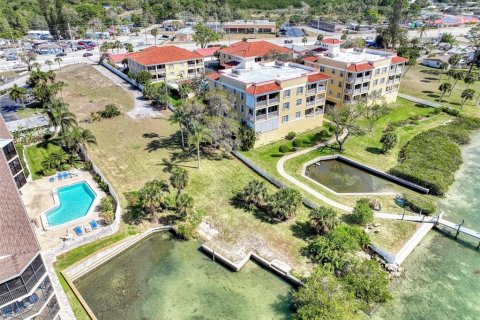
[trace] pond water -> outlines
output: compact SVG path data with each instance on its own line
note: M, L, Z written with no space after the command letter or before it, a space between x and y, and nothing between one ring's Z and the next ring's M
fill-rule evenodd
M305 171L305 175L332 190L338 193L390 193L395 192L395 184L391 182L352 166L339 160L334 159L332 160L322 160L308 166Z
M478 242L465 235L460 235L457 241L437 231L431 231L410 256L404 261L405 272L403 276L393 284L394 300L381 308L373 315L373 319L441 319L480 319L480 250L476 249ZM476 133L472 138L472 142L462 150L463 164L456 176L456 181L451 187L445 198L441 200L439 206L445 213L444 218L458 224L465 218L465 226L478 231L480 227L480 134Z
M99 319L289 319L291 304L291 285L253 262L248 262L240 272L233 272L198 250L199 244L193 241L186 242L177 240L169 232L153 235L76 281L75 284L85 300Z

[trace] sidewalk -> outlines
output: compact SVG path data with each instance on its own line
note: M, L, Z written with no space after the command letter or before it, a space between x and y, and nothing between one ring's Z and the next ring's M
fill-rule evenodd
M402 93L398 93L398 97L405 99L409 101L435 108L441 107L441 104L431 101L414 97L414 96L407 95Z

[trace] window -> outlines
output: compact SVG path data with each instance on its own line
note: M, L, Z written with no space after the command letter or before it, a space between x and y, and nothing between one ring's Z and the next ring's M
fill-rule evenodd
M334 79L330 79L330 84L334 84Z
M256 57L255 60L255 62L260 62L261 61L261 57Z
M236 89L233 89L233 92L236 96L237 91L236 93Z
M301 112L299 111L297 112L296 113L296 119L302 118L301 117Z
M217 85L217 81L214 82L214 86L216 89Z
M380 81L381 84L385 83L385 78L381 78Z
M329 90L328 95L332 95L332 90Z
M386 73L387 71L387 67L384 67L382 71L382 73Z
M284 98L286 98L290 97L291 91L292 90L285 90L284 93Z
M376 69L375 71L375 75L379 75L380 73L380 69Z
M22 170L22 166L21 166L19 158L18 157L9 163L9 165L10 169L13 176L14 176L19 172Z
M340 93L337 93L336 97L337 99L340 98Z
M325 72L325 67L324 66L320 66L320 72Z
M379 94L381 94L383 90L381 89L379 89L378 93L379 91Z
M339 81L338 86L340 88L342 88L343 84L342 81Z
M378 83L378 79L377 79L375 80L374 80L373 84L375 87Z
M14 157L16 156L16 151L13 142L10 142L10 143L3 147L3 151L7 160L8 161Z
M282 123L287 123L289 119L289 116L288 115L284 115L282 118Z
M332 74L336 74L336 71L333 67L332 70Z
M298 87L296 93L297 91L297 95L303 94L303 87Z
M241 92L241 97L242 101L244 98L244 94L245 93Z
M244 107L242 104L240 107L240 112L243 113L244 111Z
M302 99L297 99L296 102L296 106L301 106L302 104Z
M344 72L343 71L339 71L341 72L339 73L340 77L344 77Z
M283 102L283 109L285 110L289 109L290 103L289 102L285 102L284 104Z

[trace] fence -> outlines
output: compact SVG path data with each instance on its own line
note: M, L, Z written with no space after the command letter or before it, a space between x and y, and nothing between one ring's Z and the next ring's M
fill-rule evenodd
M232 151L232 154L242 162L262 177L278 188L285 188L287 187L284 183L279 180L275 178L259 167L257 166L251 161L236 151ZM307 198L303 198L303 204L309 208L314 209L318 207L317 205L308 199Z
M136 87L140 90L143 91L143 86L127 76L127 75L117 69L113 67L109 64L104 61L102 63L103 66L118 76L132 85Z

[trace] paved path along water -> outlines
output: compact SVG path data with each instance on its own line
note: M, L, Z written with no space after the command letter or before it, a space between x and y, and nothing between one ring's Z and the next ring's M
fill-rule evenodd
M398 93L398 97L402 98L409 101L435 108L441 107L441 104L431 101L419 98L401 93Z

